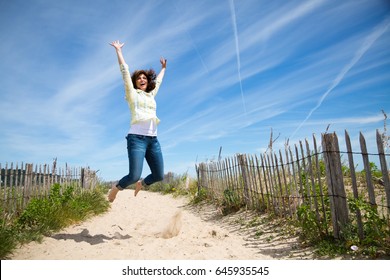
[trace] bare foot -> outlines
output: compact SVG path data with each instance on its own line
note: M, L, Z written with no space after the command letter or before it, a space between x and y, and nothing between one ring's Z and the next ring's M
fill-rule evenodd
M108 198L109 202L113 202L115 200L116 196L119 191L119 189L114 185L113 185L108 195Z
M135 190L134 192L134 196L137 196L138 192L142 189L142 183L140 179L136 184Z

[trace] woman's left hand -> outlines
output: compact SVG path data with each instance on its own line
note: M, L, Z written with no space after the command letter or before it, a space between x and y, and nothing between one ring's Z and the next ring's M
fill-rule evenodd
M161 56L160 61L162 68L166 68L167 60L168 59L166 59L162 57Z

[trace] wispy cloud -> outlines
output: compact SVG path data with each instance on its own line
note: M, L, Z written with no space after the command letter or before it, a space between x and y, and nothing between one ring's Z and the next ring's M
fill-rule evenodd
M243 30L241 34L246 40L241 45L241 52L254 46L259 46L260 50L264 49L266 42L282 32L284 36L289 30L293 30L295 25L292 23L301 21L312 12L321 7L324 2L323 0L316 1L299 2L299 4L296 2L270 3L266 5L263 3L259 5L259 10L261 14L252 24ZM274 5L278 5L277 9ZM300 38L296 38L296 40L300 40ZM279 47L276 44L275 47Z
M243 91L241 75L241 67L240 52L238 35L237 28L236 17L234 4L234 0L230 0L230 4L231 16L234 34L235 44L236 49L237 67L238 76L240 88L241 95L244 112L246 114L247 112L245 102L244 91Z
M303 121L294 131L290 137L294 137L297 132L312 115L322 104L325 99L334 88L338 86L345 76L355 65L369 49L373 45L377 39L385 33L390 25L390 18L386 18L383 22L376 27L373 32L368 35L361 46L357 51L351 61L346 65L344 67L332 83L328 90L324 93L318 101L315 107L312 108L309 113Z
M190 32L188 30L186 26L185 32L191 43L194 50L195 50L198 57L201 62L202 65L207 74L209 74L210 73L208 68L199 50L192 37ZM181 15L181 12L177 6L177 5L178 4L174 3L175 8L179 16Z

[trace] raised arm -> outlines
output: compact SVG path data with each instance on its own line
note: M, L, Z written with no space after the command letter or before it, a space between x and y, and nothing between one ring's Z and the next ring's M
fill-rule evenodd
M116 51L117 56L119 65L123 65L126 64L125 60L122 53L122 48L124 45L124 43L122 43L118 40L110 43L110 45L114 47Z
M122 53L122 48L125 44L117 40L110 43L110 45L114 47L116 51L117 56L124 83L125 91L125 98L128 100L133 100L134 98L135 91L128 68L128 66L126 63Z
M161 66L161 70L158 75L157 78L157 79L162 80L164 76L167 63L167 59L166 59L162 57L160 59Z

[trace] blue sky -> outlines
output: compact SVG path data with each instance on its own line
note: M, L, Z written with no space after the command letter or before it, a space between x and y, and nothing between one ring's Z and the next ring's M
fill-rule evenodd
M226 0L174 1L98 0L92 1L74 0L51 1L45 0L1 0L0 5L0 163L12 162L51 163L53 158L73 166L91 166L105 180L119 180L128 170L125 136L129 128L130 115L124 96L124 90L114 50L108 43L114 40L125 41L123 52L131 70L147 68L160 69L159 57L164 56L168 59L167 71L157 99L157 113L161 121L158 134L163 150L166 171L195 174L195 163L216 160L221 146L223 158L237 153L260 154L267 149L272 128L274 138L279 137L272 147L276 150L283 148L287 139L291 146L315 134L318 140L330 123L329 131L344 135L344 129L349 132L354 146L358 147L358 132L365 134L369 149L375 152L375 129L384 130L383 109L390 117L390 2L385 0L327 0L294 1Z

